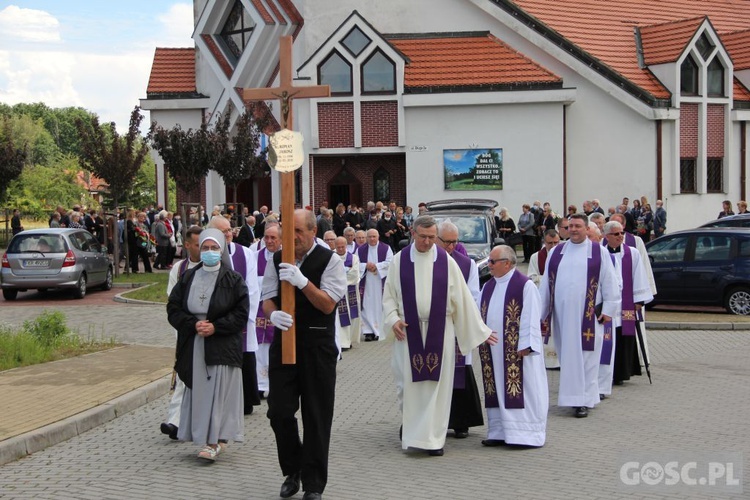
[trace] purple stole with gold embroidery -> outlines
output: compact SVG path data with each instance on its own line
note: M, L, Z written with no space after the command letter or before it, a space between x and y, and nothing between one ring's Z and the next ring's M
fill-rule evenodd
M338 302L337 307L339 320L341 327L347 327L351 325L351 320L350 311L348 305L348 301L349 289L346 295ZM353 259L352 254L347 252L344 263L344 268L351 268ZM348 288L352 288L351 284Z
M242 246L235 244L236 245L231 254L232 265L235 272L239 273L245 281L246 277L247 267L246 258ZM246 326L243 330L243 352L247 345L247 329Z
M600 364L607 365L611 364L612 359L613 335L613 320L611 319L604 324L604 332L602 346L602 350L600 358ZM616 259L614 254L610 252L610 256L614 266Z
M407 325L406 334L411 365L412 377L412 382L429 381L439 381L445 336L448 284L448 258L446 251L436 246L437 258L433 265L430 311L425 342L422 342L421 325L417 307L416 292L416 280L414 264L411 258L411 244L402 250L400 265L400 283L403 297L404 319Z
M544 344L548 344L551 336L550 317L541 319L540 326ZM543 247L538 253L537 258L537 266L539 270L540 276L544 274L546 262L548 255L547 248Z
M368 263L369 244L366 243L357 248L357 252L361 263ZM378 263L382 262L386 259L389 246L379 241L377 249L377 255ZM365 284L368 270L365 273L359 283L359 291L360 297L364 297ZM385 277L381 281L381 292L385 282ZM362 309L364 309L364 300L362 303Z
M524 288L529 278L514 270L506 288L504 304L502 310L503 322L504 384L504 408L509 409L524 409L523 376L523 358L518 356L518 348L521 312L523 307L523 294ZM480 359L482 364L482 374L485 393L485 408L499 408L499 403L491 347L484 343L479 346ZM485 323L487 322L488 308L497 282L493 277L485 285L482 292L480 312Z
M629 248L622 248L622 278L623 282L621 315L622 331L622 335L631 336L635 336L636 332L635 324L636 320L635 304L633 298L633 289L634 285L632 276L633 270L633 261L631 252Z
M274 334L274 326L265 316L262 307L262 301L260 301L256 318L256 335L258 343L272 343ZM257 268L258 276L264 276L267 260L265 255L266 250L262 247L258 253L258 259Z
M599 278L601 267L601 252L598 246L591 245L591 257L587 258L586 298L581 325L581 342L583 351L595 351L595 331L597 319L595 309L597 293L599 285ZM548 284L549 282L550 308L548 314L548 318L551 316L554 304L554 300L555 282L559 265L562 259L562 249L568 246L566 244L555 247L550 258Z
M464 355L460 351L457 340L455 341L455 358L454 389L465 389L466 373L466 360ZM454 251L451 255L458 265L463 275L465 281L468 283L471 267L472 259L460 253Z

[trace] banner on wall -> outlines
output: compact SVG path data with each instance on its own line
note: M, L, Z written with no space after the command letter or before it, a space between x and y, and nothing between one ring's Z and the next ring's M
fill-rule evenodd
M503 190L503 185L502 181L503 153L502 147L497 149L449 149L443 150L444 164L444 180L445 190L451 191L474 190Z

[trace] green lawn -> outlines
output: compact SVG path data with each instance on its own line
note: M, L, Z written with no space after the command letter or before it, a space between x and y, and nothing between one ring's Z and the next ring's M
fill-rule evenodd
M146 285L123 293L122 296L130 299L140 300L163 303L167 301L166 289L168 281L168 272L160 273L156 272L151 274L147 273L131 274L129 277L124 274L115 279L115 283L127 283L142 284Z

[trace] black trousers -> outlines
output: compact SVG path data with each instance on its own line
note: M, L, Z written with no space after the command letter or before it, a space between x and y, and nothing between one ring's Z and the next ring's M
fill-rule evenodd
M465 374L465 387L462 389L453 389L448 429L456 430L468 430L469 427L480 426L484 425L481 402L477 385L474 375L472 366L464 366Z
M524 261L528 261L532 254L536 252L535 248L536 242L536 236L532 235L525 235L525 233L522 237Z
M613 373L613 382L617 383L625 381L630 379L632 375L641 375L640 365L637 350L637 337L622 335L622 327L616 327L616 336L615 351Z
M138 261L139 256L143 260L145 272L152 272L149 253L147 249L139 246L135 246L130 248L130 262L132 272L138 272L139 268Z
M302 341L305 333L299 325L297 331L297 365L285 365L281 364L281 334L276 334L269 351L269 376L268 417L276 438L278 457L282 472L286 476L300 472L304 491L322 493L327 483L329 447L334 406L336 370L338 352L333 339L318 339L305 345ZM300 440L297 420L294 416L300 406L304 430L304 441Z
M256 357L254 352L243 352L242 376L243 381L244 413L251 413L254 406L260 406L260 398L258 392L258 387L256 365ZM255 336L255 330L251 333Z

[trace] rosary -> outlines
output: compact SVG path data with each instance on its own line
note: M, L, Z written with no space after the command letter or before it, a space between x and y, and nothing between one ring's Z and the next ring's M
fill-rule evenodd
M205 295L205 289L198 298L199 298L201 302L201 306L205 305L204 304L205 299L209 298Z

